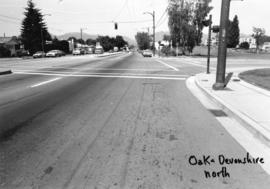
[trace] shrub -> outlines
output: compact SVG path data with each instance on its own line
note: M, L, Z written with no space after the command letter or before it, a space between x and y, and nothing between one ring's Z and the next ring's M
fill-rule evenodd
M249 49L250 46L248 42L242 42L241 44L240 42L239 48L244 49Z
M0 46L0 57L10 57L11 55L10 49L9 51L7 48L6 48L2 46Z

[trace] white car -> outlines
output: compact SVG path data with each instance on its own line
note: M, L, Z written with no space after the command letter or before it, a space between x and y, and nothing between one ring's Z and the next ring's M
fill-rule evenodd
M46 57L58 57L62 56L61 51L59 50L53 50L49 51L47 54L46 52Z
M74 55L81 55L81 50L77 48L78 49L74 49L72 53Z
M152 51L150 50L144 50L142 53L143 56L146 57L152 57L153 55Z

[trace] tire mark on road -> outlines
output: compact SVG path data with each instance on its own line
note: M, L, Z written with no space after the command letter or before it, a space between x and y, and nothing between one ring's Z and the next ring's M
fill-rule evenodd
M78 171L80 167L81 167L83 162L87 156L87 155L96 142L97 140L100 136L102 132L106 127L111 119L115 112L118 108L120 104L123 100L126 95L131 88L131 87L134 82L134 80L132 80L130 84L121 97L117 103L115 107L110 114L101 128L94 139L93 140L88 146L86 152L85 152L75 168L67 180L64 184L62 188L64 189L69 187L70 184L75 175Z
M132 138L130 140L129 144L127 148L126 157L123 168L122 177L120 181L120 188L125 188L126 183L126 179L128 170L128 166L130 159L131 151L133 147L134 143L135 135L137 130L138 120L140 120L140 115L142 111L142 107L143 101L145 94L145 86L147 85L143 85L143 89L139 104L139 109L138 107L137 115L135 121L135 125L132 132Z

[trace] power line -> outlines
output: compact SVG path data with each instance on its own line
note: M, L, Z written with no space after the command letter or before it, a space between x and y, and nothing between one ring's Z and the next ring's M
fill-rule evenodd
M125 7L128 2L128 0L125 0L125 1L122 7L118 13L114 18L114 20L116 20L118 16L119 17L120 16Z
M52 24L70 24L68 25L73 24L88 24L86 25L93 24L110 24L115 22L113 21L102 21L98 22L49 22ZM120 21L117 21L117 23L127 24L130 23L141 23L152 22L152 20L124 20Z
M1 22L3 22L11 24L17 24L15 25L22 24L20 22L11 20L7 20L2 18L0 18Z
M155 27L159 27L167 20L168 16L168 15L165 17L164 18L161 22L160 20L160 23Z
M156 25L159 26L161 21L167 12L168 11L168 7L167 7L162 15L158 21Z
M5 19L17 20L21 21L21 19L17 18L4 15L0 14L0 17L7 18Z
M131 21L119 21L116 23L141 23L152 22L152 20L135 20Z

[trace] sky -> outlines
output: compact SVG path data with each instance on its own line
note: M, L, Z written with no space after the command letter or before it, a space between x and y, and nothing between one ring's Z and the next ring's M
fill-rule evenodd
M124 35L133 38L138 31L147 31L149 27L151 33L152 27L152 16L149 14L144 14L144 12L151 12L155 11L156 21L157 27L156 31L169 31L167 22L168 17L165 11L168 4L168 0L100 0L96 1L92 0L33 0L37 8L39 8L44 16L46 22L50 33L54 35L59 35L70 32L79 32L82 27L84 33L115 36L118 35ZM261 27L266 30L266 34L270 35L270 21L269 23L270 13L269 9L270 5L270 0L231 0L230 19L233 19L234 15L238 15L241 33L250 34L252 33L252 27ZM27 0L0 0L0 36L4 35L9 36L19 35L20 33L21 22L24 17L23 12L27 4ZM221 0L212 0L213 9L211 12L215 26L219 24ZM118 22L118 30L114 30L114 22Z

